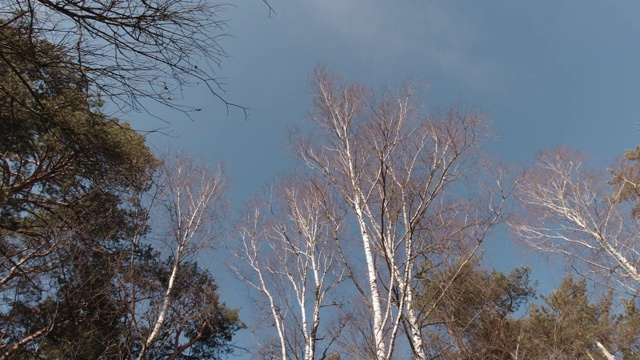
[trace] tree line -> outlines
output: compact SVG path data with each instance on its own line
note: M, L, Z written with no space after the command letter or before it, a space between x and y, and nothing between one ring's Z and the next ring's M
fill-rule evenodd
M457 105L435 112L421 104L419 87L409 83L397 89L374 89L346 81L320 66L314 71L312 107L305 126L291 131L290 143L299 165L250 202L231 224L224 168L182 153L155 154L131 125L107 114L105 104L139 110L147 99L187 112L196 110L174 101L181 88L200 81L228 106L236 106L222 98L213 69L198 69L200 55L217 62L224 53L217 41L223 35L222 6L200 1L108 1L100 2L7 0L0 15L0 316L0 357L4 359L216 359L249 353L263 359L596 359L637 358L640 351L638 207L639 149L632 150L610 169L591 169L581 154L564 149L540 153L533 164L521 167L505 166L482 150L492 135L485 113ZM561 285L549 295L539 294L526 266L505 273L485 270L481 249L499 225L510 227L514 238L538 251L563 256L570 270ZM255 349L236 348L233 335L247 327L233 307L221 302L214 276L201 260L223 244L233 254L229 269L251 292L259 320L251 327Z

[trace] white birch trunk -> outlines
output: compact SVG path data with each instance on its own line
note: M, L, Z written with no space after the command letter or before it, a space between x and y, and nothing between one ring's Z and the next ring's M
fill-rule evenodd
M234 270L239 277L246 283L267 297L268 301L268 311L273 320L276 327L280 348L280 354L282 359L288 359L284 321L279 311L274 297L263 274L263 264L259 263L260 252L257 243L256 234L247 234L242 234L242 246L241 255L235 254L244 261L258 277L257 283L241 275L239 270L235 267ZM260 212L256 211L256 214Z
M320 308L323 300L322 291L323 282L319 274L317 261L315 257L315 252L312 247L312 255L311 259L314 281L314 307L312 317L311 330L309 334L310 337L306 360L314 360L315 358L316 342L317 332L320 321Z
M145 358L146 352L151 345L156 339L160 331L165 320L168 309L171 299L171 297L174 286L176 276L179 269L180 261L180 255L183 249L179 249L174 262L171 274L163 300L160 312L154 326L152 331L149 335L144 343L140 353L137 359L141 360Z
M416 358L422 360L426 359L422 337L417 315L415 311L413 296L413 291L410 282L412 278L413 267L414 263L413 258L413 238L409 232L412 225L407 209L406 202L406 197L403 190L402 198L403 204L402 214L406 233L405 246L406 263L404 273L402 278L400 278L401 286L405 294L405 306L407 313L407 321L409 324L409 335Z
M264 280L261 271L259 275L262 286L263 291L267 296L269 300L269 305L271 314L273 317L276 327L280 344L280 349L281 355L284 360L288 359L287 354L286 338L284 322L275 304L275 301L271 293L268 289Z
M386 359L387 355L385 349L384 328L381 304L381 300L377 282L377 274L374 262L374 258L370 239L362 210L357 200L354 202L356 215L357 216L361 233L366 262L369 285L371 293L371 303L373 314L374 326L373 330L374 334L375 348L377 360L381 360Z
M413 292L410 286L408 285L405 297L406 297L407 321L409 324L410 337L413 344L415 355L417 359L423 360L427 358L424 352L424 347L422 339L422 336L418 322L418 318L415 309L413 305Z
M608 360L615 360L615 358L606 348L602 343L598 341L596 344L603 354L607 359Z

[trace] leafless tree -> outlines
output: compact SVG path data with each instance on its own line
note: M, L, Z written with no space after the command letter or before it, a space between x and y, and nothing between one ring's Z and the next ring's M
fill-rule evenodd
M223 12L232 5L204 0L136 0L130 1L108 0L83 1L67 0L1 0L0 5L0 27L18 27L28 34L33 45L44 39L60 48L67 49L66 60L64 65L80 76L87 91L109 99L122 110L144 108L146 99L186 112L201 110L185 105L181 92L185 87L202 86L228 107L244 108L226 100L224 80L217 75L221 61L226 55L220 43L227 34L227 21ZM33 55L28 48L13 48L11 42L4 42L0 54L0 61L11 62L17 57L28 62ZM270 16L274 10L267 4ZM47 67L46 62L39 66Z
M584 162L584 156L576 152L565 149L558 149L538 154L535 165L525 170L518 187L517 198L524 208L523 216L513 220L510 224L516 237L539 251L562 255L581 274L632 295L636 295L640 289L640 243L637 238L640 233L639 223L633 217L631 204L618 201L618 189L607 184L608 174L605 170L590 170Z
M398 334L404 329L415 358L427 359L421 332L420 317L415 308L414 291L418 262L431 261L435 266L461 258L470 259L493 226L500 221L504 202L509 192L499 186L494 189L479 186L485 182L488 163L484 162L478 144L489 135L485 116L475 111L465 112L455 106L440 115L423 115L414 98L415 89L409 85L396 92L386 89L377 95L359 84L345 84L322 68L317 68L313 84L315 88L314 109L310 117L316 126L312 137L294 136L298 153L308 166L329 181L348 207L358 229L362 248L360 255L353 257L346 251L342 252L352 280L369 307L372 318L375 356L379 360L392 358ZM366 275L364 279L358 276L358 257L366 262Z
M240 278L260 294L264 302L264 307L276 328L279 348L271 350L270 356L283 359L298 359L311 360L325 357L340 331L329 333L325 326L321 328L321 313L327 313L330 307L337 304L330 294L342 281L344 274L340 264L335 242L341 230L341 217L336 208L330 189L310 178L291 178L285 180L275 191L256 201L250 206L239 228L241 240L240 245L234 252L240 262L234 269ZM325 346L325 351L320 349L320 345Z
M224 195L226 186L224 173L221 167L214 169L202 161L197 161L183 153L178 153L175 157L166 159L160 167L159 182L160 187L158 197L155 201L159 207L154 215L159 219L157 226L167 232L160 232L160 240L164 245L164 249L172 263L168 280L162 298L157 301L159 306L149 324L149 331L145 336L138 359L145 358L147 351L157 339L163 327L170 307L181 298L187 298L189 294L174 294L177 278L190 261L194 261L201 250L213 248L220 233L221 220L226 212Z

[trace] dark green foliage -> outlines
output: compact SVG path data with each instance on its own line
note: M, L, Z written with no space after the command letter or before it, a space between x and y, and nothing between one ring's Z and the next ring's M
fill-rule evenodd
M526 268L516 268L506 275L495 271L489 273L478 268L476 259L461 268L456 267L443 274L442 279L450 279L453 271L458 273L447 289L444 282L433 279L426 281L419 304L425 317L424 336L430 338L440 357L458 359L606 359L596 343L600 342L612 355L622 359L637 359L640 347L640 313L635 299L618 299L622 307L616 307L613 293L609 292L599 297L589 294L586 281L582 279L576 281L568 275L559 287L548 296L539 295L540 301L534 301L536 294L530 282L530 271ZM436 298L441 301L434 306Z
M186 263L181 266L174 288L176 296L168 313L166 322L171 325L164 328L157 341L165 346L156 349L149 354L149 358L158 359L218 359L234 350L229 345L233 336L237 330L244 328L244 324L240 321L237 310L228 309L224 303L220 303L216 284L208 271L201 270L196 263ZM173 258L169 257L158 269L160 289L165 289L173 262Z
M595 343L599 341L611 350L613 315L611 314L612 294L608 294L595 303L591 303L587 292L586 281L582 279L575 282L569 274L558 288L547 297L542 296L543 304L539 306L533 304L526 319L526 327L523 338L523 353L532 358L577 359L589 359L593 356L600 358L601 354Z
M108 353L121 330L119 322L124 310L117 300L111 279L119 273L130 242L140 230L139 204L133 199L150 185L151 173L157 161L140 136L127 125L107 117L99 111L99 101L85 92L79 78L65 67L64 49L56 48L43 41L30 41L28 30L4 25L0 30L0 167L1 188L0 195L0 292L3 298L2 326L5 335L2 339L1 350L15 354L33 352L46 353L48 357L73 358L93 358ZM20 57L12 51L25 51Z
M423 295L418 303L423 313L427 311L425 331L426 336L437 335L436 341L444 353L453 357L475 359L499 359L508 358L512 351L511 345L516 341L521 323L512 316L534 297L535 292L530 283L530 270L524 267L515 269L506 275L495 271L488 273L477 268L478 257L465 265L453 267L425 282L427 286L421 291Z
M635 204L632 210L632 214L636 219L640 219L640 146L628 151L620 161L617 166L609 170L613 178L608 183L614 187L612 200L616 202L630 202Z
M100 99L88 93L80 75L67 66L67 50L33 38L28 28L4 25L0 29L0 297L0 356L19 359L123 359L135 357L147 324L154 311L152 299L163 296L162 274L170 269L171 260L160 261L158 252L144 242L144 235L148 232L147 215L142 199L152 186L153 173L159 162L147 146L144 139L128 125L102 113ZM219 303L216 284L208 273L191 264L182 269L180 284L171 312L172 326L166 328L163 340L174 339L170 350L157 348L158 358L178 358L190 352L199 358L214 358L229 351L228 345L233 335L242 325L234 311Z
M624 309L623 313L617 316L614 325L614 331L616 343L616 349L619 354L621 354L623 359L635 359L640 358L640 310L638 307L638 298L633 299L622 299L621 303Z

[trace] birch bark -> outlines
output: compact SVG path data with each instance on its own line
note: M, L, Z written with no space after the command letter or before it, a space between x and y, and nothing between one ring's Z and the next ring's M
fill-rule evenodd
M406 336L416 359L427 359L420 316L415 308L413 290L416 280L416 262L433 257L445 258L471 254L501 216L503 196L496 201L469 189L486 181L479 166L482 157L477 144L488 135L484 116L474 111L464 112L455 107L440 116L422 115L414 100L414 88L408 85L397 92L383 90L380 96L358 84L344 84L320 67L316 72L314 110L310 117L317 127L312 138L295 137L298 154L307 165L331 183L349 209L357 225L362 257L365 263L366 292L355 276L351 277L356 287L360 289L371 315L373 350L371 356L377 359L390 359L394 356L398 331L407 327ZM487 200L482 204L476 199L466 203L457 200L462 189L473 197ZM355 275L358 259L344 259L351 274ZM442 230L432 224L445 224Z

